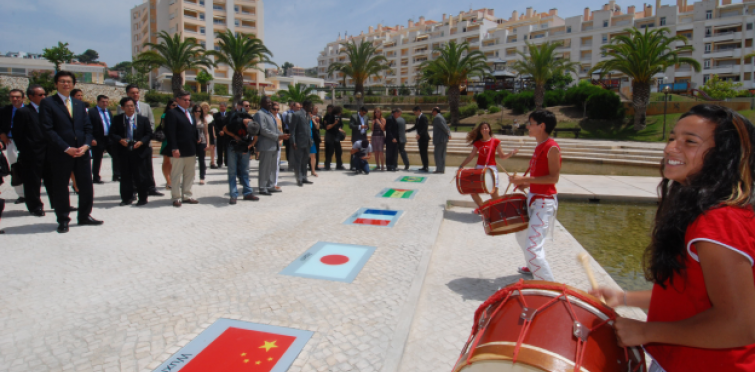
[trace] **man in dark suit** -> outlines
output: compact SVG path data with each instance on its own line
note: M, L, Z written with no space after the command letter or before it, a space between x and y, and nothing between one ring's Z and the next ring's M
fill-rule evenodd
M391 117L387 118L385 129L386 161L386 167L387 171L397 171L398 143L398 125L396 119L397 114L397 110L395 108L391 113Z
M50 199L50 205L52 205L51 167L47 158L47 141L44 130L39 122L39 105L46 96L46 92L41 85L34 84L27 87L27 95L31 104L22 108L16 113L13 130L13 138L19 150L19 157L18 162L20 166L27 209L32 215L39 217L45 216L44 205L41 200L40 193L41 185L43 180Z
M111 157L113 175L112 180L115 182L120 180L120 167L118 163L117 153L115 145L110 142L108 137L113 118L109 109L107 108L109 104L109 97L100 94L97 98L97 106L93 109L88 110L88 114L93 127L93 133L94 139L92 142L92 167L93 183L98 184L103 184L100 175L100 170L103 157L106 150Z
M398 135L397 140L397 147L398 153L401 157L402 161L404 165L404 170L409 170L410 165L408 155L405 148L407 142L406 133L406 122L402 115L402 110L397 107L395 116L396 120L397 132ZM397 170L398 160L397 156L394 161L394 170Z
M14 204L20 204L25 202L25 197L20 174L20 169L16 169L20 165L16 165L19 155L19 151L13 138L12 129L14 125L14 118L19 109L24 108L24 92L19 89L12 89L9 93L11 104L0 109L0 141L5 143L7 159L12 170L11 183L18 197Z
M361 107L358 113L352 114L349 124L352 132L351 136L351 140L352 144L359 140L365 139L367 137L367 133L369 125L368 111L366 107Z
M406 130L407 133L417 130L417 134L416 138L418 142L419 151L421 159L422 165L420 172L429 172L429 165L428 150L430 138L428 128L429 130L429 121L427 117L423 115L419 106L415 106L413 110L414 114L416 117L415 126Z
M79 190L78 225L100 225L104 223L91 217L93 202L93 189L91 167L91 160L89 154L93 137L92 125L86 112L83 102L69 96L75 85L76 79L74 74L68 71L59 71L54 77L54 82L58 93L41 101L40 108L40 121L45 130L48 141L48 155L52 164L52 182L53 192L52 199L57 217L59 233L66 233L69 229L69 221L70 204L68 187L70 175L73 171Z
M292 158L289 162L293 168L297 185L301 187L304 184L313 184L307 178L307 165L310 159L310 150L313 144L311 133L310 124L312 120L311 113L313 106L312 101L304 101L302 110L290 114L290 143L293 145Z
M151 155L151 148L147 145L151 139L153 131L148 119L135 113L136 101L129 97L125 97L119 102L123 113L114 117L109 134L110 141L117 146L117 154L121 171L120 192L122 201L121 206L133 204L134 185L137 186L138 199L137 206L146 205L150 183L147 177L147 167L145 159Z
M181 207L183 203L194 204L200 203L195 199L191 198L192 194L191 190L194 181L197 144L200 140L194 119L189 110L191 106L191 97L188 91L180 91L176 96L175 100L178 105L175 109L168 111L165 118L165 133L167 140L167 145L172 154L171 162L172 166L171 176L172 186L171 190L174 207Z
M127 96L133 99L137 102L136 109L137 116L138 115L147 117L153 129L155 128L155 122L154 115L150 106L145 102L140 102L140 88L134 84L130 84L126 86L126 92ZM149 183L149 196L164 196L162 192L157 191L154 176L152 156L146 158L146 170ZM119 107L117 111L117 115L123 113L121 108ZM151 147L151 141L146 145Z
M229 138L223 131L223 127L226 125L226 121L228 117L227 105L224 101L219 104L219 112L213 115L214 120L212 124L215 138L217 155L217 168L222 168L223 164L227 166L228 162L226 154Z

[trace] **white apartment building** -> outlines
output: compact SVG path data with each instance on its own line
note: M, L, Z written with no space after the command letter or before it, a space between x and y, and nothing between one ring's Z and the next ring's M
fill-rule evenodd
M215 33L229 31L236 33L250 34L264 41L263 0L144 0L143 4L135 7L130 11L131 20L132 54L135 58L140 53L148 49L145 44L149 42L158 43L157 33L164 30L171 35L181 33L182 38L191 37L197 39L199 43L207 48L218 48ZM214 78L210 84L213 88L224 84L231 93L231 82L233 71L223 64L216 68L209 69ZM152 87L162 90L171 90L171 72L164 69L152 72L150 78ZM266 86L264 73L253 68L244 72L244 84L260 89ZM199 85L196 81L197 70L184 72L185 82L198 89Z
M417 60L432 58L435 54L425 51L450 40L469 41L473 49L480 48L492 64L507 65L522 57L516 51L526 52L526 43L561 42L562 46L557 50L562 56L580 65L577 79L597 79L597 75L588 76L588 71L598 62L605 59L600 48L611 41L612 37L623 33L626 28L667 27L672 35L684 35L695 50L686 54L702 63L704 69L698 73L688 66L673 67L655 77L662 83L691 83L692 88L701 85L714 74L724 79L742 82L744 89L755 89L755 59L742 57L754 51L753 44L755 16L755 0L734 3L730 0L703 0L690 5L686 0L678 0L676 5L660 5L660 0L654 6L646 4L643 10L629 5L624 12L615 0L611 0L599 10L585 9L583 15L561 18L555 8L541 14L528 7L522 15L515 11L509 19L494 19L492 10L483 10L464 13L441 22L426 21L424 26L410 23L408 28L403 27L370 29L368 34L347 39L364 39L379 44L391 63L399 68L386 77L385 83L380 79L371 79L368 85L400 84L414 85L417 72ZM339 40L328 44L318 58L318 75L324 78L329 64L338 60L342 61L346 58L338 53L339 44L347 40ZM627 77L613 72L610 77L628 82ZM334 77L340 82L343 77Z
M458 41L469 41L473 49L480 49L482 36L498 26L493 9L480 9L461 13L457 16L448 17L444 14L441 23L420 17L418 22L409 21L407 26L386 27L379 23L376 28L370 26L367 34L362 33L357 36L351 36L328 43L318 57L317 72L319 78L343 82L343 73L328 78L327 73L329 65L335 62L344 62L347 56L340 54L341 43L354 41L358 43L363 40L374 43L378 53L386 57L392 69L381 76L371 78L366 84L367 86L382 85L415 85L418 81L420 63L434 56L432 50L454 39ZM345 84L350 85L355 84L348 78Z

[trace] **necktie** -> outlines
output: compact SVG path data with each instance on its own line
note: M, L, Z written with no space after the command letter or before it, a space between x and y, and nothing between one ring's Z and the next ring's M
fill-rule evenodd
M69 112L69 116L70 115L72 119L73 117L73 110L72 103L70 98L69 96L66 100L66 106Z
M190 113L187 111L185 111L186 116L189 121L192 126L193 124L193 123Z
M110 125L110 121L109 116L107 112L103 112L103 115L105 119L105 134L107 135L109 132Z
M128 131L128 135L129 141L133 141L133 119L129 118Z
M138 103L137 101L136 108L136 113L139 114L140 112Z

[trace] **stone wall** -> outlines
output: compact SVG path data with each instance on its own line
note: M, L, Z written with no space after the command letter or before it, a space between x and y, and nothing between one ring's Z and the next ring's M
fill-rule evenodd
M118 102L121 98L126 96L125 87L119 87L108 85L84 83L76 84L76 88L81 89L84 94L84 100L92 103L92 104L96 103L96 97L99 95L105 95L109 97L112 102ZM29 84L29 79L25 77L8 76L0 75L0 86L12 89L21 89L25 92Z

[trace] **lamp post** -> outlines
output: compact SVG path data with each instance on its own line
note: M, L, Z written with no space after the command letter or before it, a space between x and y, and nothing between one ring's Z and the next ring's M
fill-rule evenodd
M664 118L663 125L662 140L665 140L666 130L666 118L668 101L668 97L670 90L669 85L665 85L663 89L664 97Z

